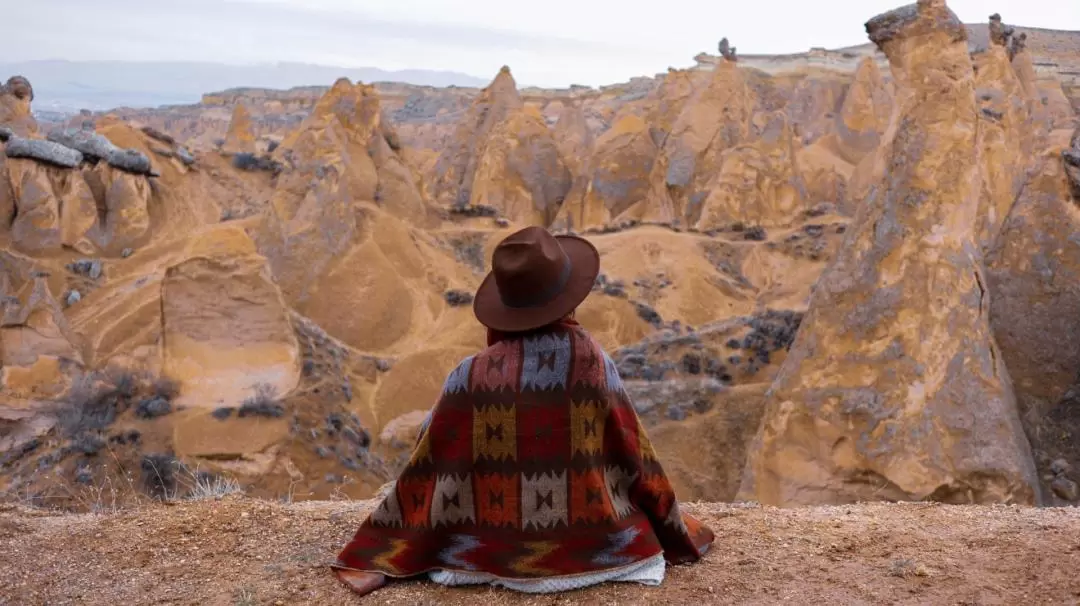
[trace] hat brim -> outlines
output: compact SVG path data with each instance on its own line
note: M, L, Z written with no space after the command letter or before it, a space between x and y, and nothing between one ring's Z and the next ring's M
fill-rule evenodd
M560 235L555 237L570 260L571 272L565 287L557 296L541 306L525 308L512 308L503 304L492 273L488 273L477 291L473 305L474 313L479 322L489 328L503 332L521 332L536 329L561 319L578 307L588 296L592 290L599 272L600 258L598 251L592 243L578 236Z

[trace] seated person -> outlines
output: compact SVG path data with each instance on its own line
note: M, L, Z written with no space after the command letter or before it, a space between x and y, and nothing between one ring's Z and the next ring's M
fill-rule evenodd
M574 319L574 310L589 295L599 271L599 254L589 241L571 236L553 236L544 228L533 227L516 232L500 243L493 254L493 269L480 286L473 307L478 320L488 328L488 348L460 363L447 377L441 397L424 422L411 459L382 502L363 523L332 567L340 579L361 595L383 586L388 578L423 576L447 585L488 583L526 592L564 591L608 581L631 581L657 586L663 579L666 564L697 562L714 540L713 532L683 512L610 358Z

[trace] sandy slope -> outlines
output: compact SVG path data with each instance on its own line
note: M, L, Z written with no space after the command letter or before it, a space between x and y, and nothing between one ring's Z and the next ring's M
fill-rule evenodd
M361 601L339 585L325 566L371 507L371 502L309 502L287 505L244 498L229 498L104 515L62 515L0 505L0 604L188 604L213 605L369 603L384 604L686 604L690 603L969 604L1080 604L1080 508L1054 509L881 504L786 510L727 504L693 504L686 508L716 529L719 542L700 565L671 569L660 589L617 584L558 596L529 596L491 589L449 589L422 582L399 582Z

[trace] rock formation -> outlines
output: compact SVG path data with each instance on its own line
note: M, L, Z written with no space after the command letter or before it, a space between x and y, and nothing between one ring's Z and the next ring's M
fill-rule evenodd
M727 225L742 222L764 226L786 225L807 208L807 190L797 163L794 137L786 115L781 110L757 116L760 120L760 133L749 143L737 146L721 154L719 172L705 187L708 193L700 209L691 209L691 214L701 214L696 226L701 231L715 230Z
M985 52L974 55L975 79L978 114L978 143L982 157L983 188L978 222L979 243L985 249L993 242L1005 218L1027 180L1037 134L1029 109L1033 105L1012 64L1006 48L1013 30L1000 24L1000 14L991 18L991 46Z
M788 357L768 394L761 429L750 451L741 494L771 505L839 503L884 499L987 503L991 502L1038 503L1040 495L1029 445L1020 423L1010 380L991 333L988 318L989 298L977 238L980 175L974 76L963 27L942 0L924 0L876 17L867 23L868 36L885 52L897 81L899 112L887 135L887 175L857 216L851 235L815 288L808 313Z
M87 239L88 233L97 221L97 211L93 193L79 171L43 164L27 158L9 157L0 168L0 190L6 189L8 193L0 198L10 198L5 214L15 217L10 226L12 242L21 252L36 253L57 250L62 246L67 246L84 253L92 252L93 248ZM12 141L6 150L11 154ZM49 143L44 141L33 141L37 143Z
M71 385L72 379L82 367L82 358L76 346L77 341L65 316L61 305L51 293L45 276L39 274L32 278L23 299L15 297L6 302L3 317L0 321L0 383L8 406L17 406L21 402L28 406L62 396Z
M725 59L733 62L737 60L736 47L730 45L729 39L725 37L721 39L718 45L718 50L721 56Z
M260 250L269 259L275 275L292 305L307 300L310 285L333 266L354 246L361 241L366 230L364 207L384 209L395 216L424 226L429 210L420 195L415 176L388 143L388 127L382 122L379 99L371 87L341 79L320 101L311 116L274 151L273 158L284 166L284 172L279 177L258 239Z
M6 127L14 134L26 137L36 135L38 131L38 126L30 111L30 106L34 96L33 88L28 80L21 76L12 76L4 85L0 86L0 127Z
M854 166L877 149L891 117L893 106L893 101L877 63L869 58L861 61L855 73L854 80L846 94L835 122L838 141L839 155Z
M528 222L583 234L601 251L603 271L578 317L613 356L680 494L707 500L733 499L749 469L742 496L778 504L839 502L870 498L1063 503L1076 499L1078 363L1069 348L1079 305L1070 286L1080 188L1080 141L1073 141L1077 85L1069 35L984 22L961 30L943 4L926 1L871 22L891 69L872 45L784 56L738 55L728 43L690 67L603 87L518 88L506 69L486 89L338 83L280 91L241 89L208 94L196 105L81 113L43 137L31 119L29 83L15 78L0 93L0 315L0 492L34 498L126 483L114 470L180 465L240 478L251 495L365 498L390 478L450 367L485 343L468 305L499 239ZM81 434L51 425L64 413L105 414ZM110 457L92 454L107 443Z
M102 135L86 132L74 133L54 133L52 137L88 150L86 154L55 141L14 137L5 144L6 162L0 164L0 206L5 216L14 217L10 227L15 247L27 252L47 252L66 247L87 255L97 250L119 252L140 243L149 230L151 187L146 178L152 171L148 158L139 150L118 148ZM105 160L94 166L83 166L84 158Z
M222 148L227 153L253 153L255 149L255 137L250 113L245 105L241 103L235 106L229 125Z
M277 395L287 394L296 386L300 372L299 348L284 301L274 282L265 259L257 254L253 243L241 228L224 226L199 234L190 245L183 261L167 269L161 289L163 372L183 386L177 404L205 408L237 406L252 395L257 386L266 385Z
M1003 24L1001 14L995 13L989 17L989 34L990 40L993 45L1005 47L1008 46L1010 40L1015 30L1010 26Z
M526 111L509 68L504 67L490 84L472 104L437 161L434 195L441 204L463 208L469 206L488 206L509 219L523 223L548 225L553 222L572 185L572 175L563 160L551 132L540 117Z
M1023 421L1032 445L1041 474L1051 474L1051 463L1060 458L1080 467L1080 440L1080 417L1075 413L1080 373L1080 352L1075 345L1080 339L1080 325L1075 320L1080 314L1080 251L1075 242L1080 226L1080 209L1069 191L1068 165L1062 161L1061 152L1070 148L1069 130L1057 130L1047 146L1039 152L1032 175L1005 221L998 238L987 259L987 286L991 294L990 317L1003 361L1012 377ZM1051 496L1053 475L1044 476L1043 495Z
M56 129L48 133L47 137L48 141L54 142L77 151L81 153L83 159L94 161L104 161L113 167L135 174L151 176L156 176L148 157L137 150L119 148L103 135L88 130L64 129Z
M638 116L628 115L621 118L597 140L591 168L581 195L571 196L561 210L555 226L562 229L588 229L604 225L628 211L633 204L641 202L650 191L649 176L658 150L651 134L649 125Z
M709 193L706 186L712 175L710 167L717 166L724 151L742 142L748 134L754 105L753 98L741 71L734 62L723 61L716 67L707 86L695 92L686 103L665 140L650 177L652 188L647 204L632 218L686 224L696 222L701 203Z

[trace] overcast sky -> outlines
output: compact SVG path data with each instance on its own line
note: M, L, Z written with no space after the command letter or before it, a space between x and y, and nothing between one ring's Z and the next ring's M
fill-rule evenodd
M875 15L903 3L895 0L761 0L733 2L718 0L544 0L537 2L489 0L0 0L0 14L9 25L4 26L4 60L60 59L183 60L240 64L289 61L356 67L451 70L488 78L503 64L510 65L520 85L561 86L572 84L602 85L692 64L692 56L703 51L715 53L718 40L727 35L742 53L803 52L812 46L837 47L866 43L864 22ZM950 5L965 22L985 22L991 12L1000 12L1009 24L1080 31L1080 0L952 0Z

